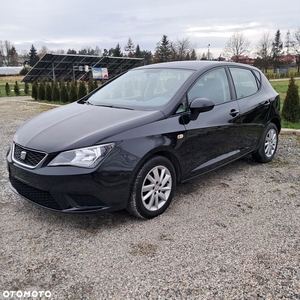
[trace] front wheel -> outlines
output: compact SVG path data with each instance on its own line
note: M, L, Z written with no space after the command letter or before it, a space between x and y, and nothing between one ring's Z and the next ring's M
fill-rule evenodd
M270 122L265 129L260 141L259 147L256 151L252 153L252 157L258 162L266 163L271 161L273 158L276 152L278 143L278 130L275 124L271 123Z
M144 163L144 164L138 172L133 183L130 197L127 209L130 213L140 218L150 219L159 215L165 211L171 202L176 186L176 175L174 167L168 159L162 156L155 156Z

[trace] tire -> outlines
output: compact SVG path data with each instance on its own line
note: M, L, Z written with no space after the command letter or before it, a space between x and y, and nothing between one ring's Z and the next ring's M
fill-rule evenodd
M278 143L278 130L275 124L271 123L269 123L265 129L260 141L258 149L254 152L252 154L253 159L257 161L258 162L265 163L270 162L273 158L276 152Z
M162 156L155 156L144 163L138 172L132 186L129 202L127 207L127 211L138 218L149 219L153 218L163 213L167 208L172 200L176 185L176 175L174 167L168 159Z

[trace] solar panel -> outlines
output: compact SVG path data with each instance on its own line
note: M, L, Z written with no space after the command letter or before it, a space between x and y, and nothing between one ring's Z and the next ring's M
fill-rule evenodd
M61 54L45 54L27 74L21 81L31 83L35 81L52 81L54 80L59 81L63 79L64 81L79 80L84 79L82 80L88 81L92 68L96 67L99 68L107 68L109 77L111 78L138 65L142 62L143 58L114 57L108 56L95 56L83 55Z

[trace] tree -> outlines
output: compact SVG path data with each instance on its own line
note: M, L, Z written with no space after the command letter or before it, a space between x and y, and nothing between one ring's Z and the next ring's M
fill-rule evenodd
M29 94L29 85L26 81L25 83L24 92L27 97Z
M161 40L157 45L156 50L154 54L154 59L153 59L155 63L172 61L171 60L172 51L170 42L167 36L165 35L164 34Z
M85 82L83 79L81 80L80 81L78 89L78 99L80 99L84 97L84 95L85 97L87 93L86 84L85 86Z
M140 46L137 44L134 55L134 57L138 58L142 58L142 51L140 50Z
M6 96L9 96L10 94L10 87L8 83L6 83L5 88Z
M225 47L224 52L227 56L232 57L232 58L235 62L239 62L241 56L248 54L250 45L250 40L247 38L245 36L242 32L235 32L230 38L227 43Z
M299 74L300 70L300 28L297 28L299 29L295 31L293 35L294 39L292 43L293 48L296 53L296 61L298 70L297 70Z
M14 90L15 95L18 96L20 95L20 89L17 81L15 81Z
M116 46L116 48L114 48L112 55L112 56L117 57L122 57L123 55L121 51L121 48L119 42Z
M39 58L37 54L37 51L33 45L32 45L29 52L29 65L33 67L39 60Z
M88 93L91 93L95 88L93 77L92 73L90 73L88 83Z
M31 95L33 99L37 100L38 98L38 85L36 81L34 81L32 85L32 93Z
M192 45L189 40L188 38L181 38L183 39L178 39L176 43L171 43L171 46L173 54L172 53L173 59L171 60L190 60L192 55L192 52L194 56L193 50L195 53L195 45Z
M59 101L60 99L60 93L58 84L56 80L55 79L52 83L52 101Z
M45 84L44 82L40 82L38 86L38 99L41 100L45 100Z
M61 79L60 86L60 101L63 102L69 102L69 97L68 93L67 88L64 81L62 80Z
M48 82L46 83L45 92L45 100L50 101L52 101L52 88L50 83Z
M134 55L135 47L130 37L129 37L128 41L125 47L124 48L125 52L127 52L127 56L129 57L133 57Z
M257 61L256 59L255 65L259 68L264 69L266 73L271 63L272 47L272 40L270 37L270 32L265 32L264 31L263 36L259 41L256 47L257 51L256 53L258 56Z
M294 77L292 76L291 76L286 96L283 106L282 111L282 116L286 121L293 122L299 122L300 118L300 103L299 98L298 87L295 83Z
M280 67L281 65L280 58L283 54L283 44L281 38L281 34L280 30L277 30L275 36L274 40L272 44L272 57L274 72L276 72L276 69Z
M49 51L47 47L43 45L39 51L38 54L39 59L40 59L47 53L49 53Z
M73 102L77 100L78 99L77 96L77 87L74 81L72 81L70 85L69 100L71 102Z
M17 53L15 48L10 42L6 40L5 42L0 41L0 61L2 61L2 65L8 66L12 66L12 60L14 64L14 65L18 65L18 60Z

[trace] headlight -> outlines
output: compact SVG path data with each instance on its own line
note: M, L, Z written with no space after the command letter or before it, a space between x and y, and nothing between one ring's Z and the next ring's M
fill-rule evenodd
M68 165L91 168L95 166L95 164L101 161L114 147L116 143L107 144L72 150L63 152L57 155L48 165L49 166Z

